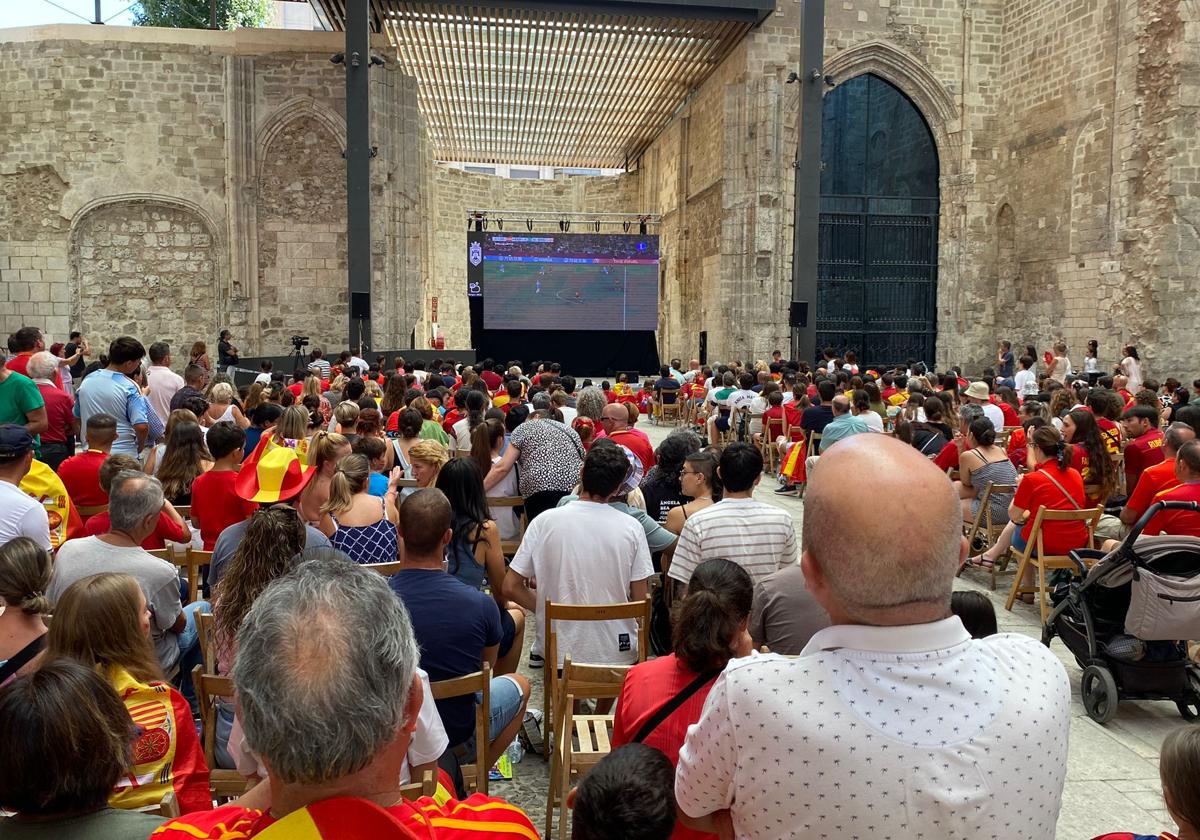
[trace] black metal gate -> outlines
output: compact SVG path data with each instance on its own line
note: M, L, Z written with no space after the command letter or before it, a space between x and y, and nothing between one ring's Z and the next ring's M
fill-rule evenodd
M938 212L938 159L932 133L911 100L884 79L868 74L840 84L825 98L822 146L822 184L816 324L818 349L832 347L840 354L852 349L864 363L878 367L911 359L934 363L936 334Z

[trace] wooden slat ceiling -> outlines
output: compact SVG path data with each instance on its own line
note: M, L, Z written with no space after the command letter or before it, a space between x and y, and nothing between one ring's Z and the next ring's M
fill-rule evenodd
M434 154L439 160L577 167L623 167L647 148L680 106L754 25L754 20L660 16L581 7L522 9L518 3L497 6L393 0L371 0L372 30L387 32L403 70L416 78ZM313 0L336 30L344 28L345 0Z

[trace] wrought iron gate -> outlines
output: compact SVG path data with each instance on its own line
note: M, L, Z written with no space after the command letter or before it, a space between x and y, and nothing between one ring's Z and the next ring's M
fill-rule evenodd
M911 359L934 363L936 336L938 214L938 159L932 133L912 102L887 81L869 74L842 83L826 97L824 106L822 186L816 323L818 348L833 347L839 354L852 349L866 365L889 365Z

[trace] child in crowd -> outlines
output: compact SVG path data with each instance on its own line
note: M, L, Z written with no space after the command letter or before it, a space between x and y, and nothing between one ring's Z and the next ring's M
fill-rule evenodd
M1200 727L1183 725L1177 728L1164 740L1160 756L1160 775L1165 803L1170 816L1178 825L1178 836L1165 832L1155 835L1146 835L1123 832L1115 832L1099 836L1093 840L1194 840L1200 836Z
M234 485L244 454L245 432L232 422L218 422L210 428L207 435L208 450L214 459L214 467L193 481L191 515L193 522L199 526L205 551L212 551L221 532L227 527L250 517L258 507L255 503L242 500L234 491Z
M605 840L618 837L624 840L666 840L672 836L676 819L674 791L674 773L671 763L662 752L640 743L630 743L615 749L595 766L567 796L567 806L573 810L571 840Z
M998 633L997 620L993 604L983 593L972 591L954 591L951 600L951 611L960 618L965 628L974 639L981 639Z

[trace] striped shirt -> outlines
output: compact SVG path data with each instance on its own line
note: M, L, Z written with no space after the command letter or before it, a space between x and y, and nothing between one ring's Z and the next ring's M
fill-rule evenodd
M784 509L752 499L735 498L723 500L689 517L684 524L668 573L670 577L684 584L688 583L697 565L707 559L727 559L743 567L755 582L796 560L796 543L794 523L790 514Z

